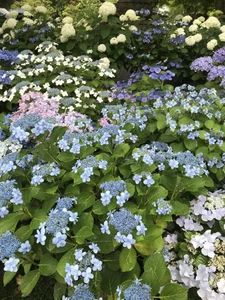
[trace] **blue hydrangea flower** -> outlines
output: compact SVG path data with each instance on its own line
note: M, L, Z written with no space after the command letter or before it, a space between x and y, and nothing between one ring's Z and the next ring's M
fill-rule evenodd
M138 280L135 280L134 283L124 290L124 299L127 300L151 300L150 291L151 293L151 287L145 284L140 284L142 283Z
M161 215L161 214L164 215L170 214L172 210L172 206L165 200L162 198L159 199L155 202L153 202L153 206L156 207L157 207L156 212Z
M67 299L70 300L88 300L86 299L91 300L95 300L95 297L93 293L89 291L89 286L86 284L78 284L76 287L74 294Z
M0 238L0 259L2 262L5 258L9 258L12 257L21 245L21 243L18 238L13 235L10 231L7 231L1 235Z

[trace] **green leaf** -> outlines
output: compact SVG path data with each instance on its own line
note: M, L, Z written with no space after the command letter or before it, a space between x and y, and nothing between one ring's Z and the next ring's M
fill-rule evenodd
M4 286L5 286L13 279L17 272L10 272L6 271L5 273L4 271L3 280Z
M68 251L62 256L57 265L57 268L56 269L60 276L64 278L65 276L65 271L66 263L73 264L74 260L75 260L74 253L74 249L71 249Z
M114 149L112 157L116 157L114 158L120 157L124 157L127 152L129 151L130 147L129 145L125 143L121 143L121 144L116 145Z
M36 285L41 275L38 269L28 272L27 274L23 276L20 287L21 288L22 296L25 297L29 295L32 291Z
M167 125L166 122L166 116L163 114L157 114L156 118L157 120L157 121L156 125L158 130L164 129Z
M168 194L168 192L164 187L160 186L154 186L149 189L149 194L148 201L151 203L156 201L161 198L166 198Z
M18 239L22 242L25 242L31 235L33 231L33 229L31 229L29 225L25 225L27 226L23 226L18 229L15 233L15 236L19 238Z
M33 229L37 229L39 226L41 222L45 222L47 218L47 215L45 211L41 209L40 210L36 210L34 213L34 216L30 224L30 228Z
M75 42L73 41L68 41L66 44L66 49L67 51L71 51L75 46Z
M110 29L111 28L105 27L101 29L101 35L103 39L109 36L110 34Z
M57 282L56 283L54 287L54 300L61 300L63 296L64 294L65 296L67 288L66 284L62 284Z
M170 283L165 286L164 287L161 293L160 298L160 299L171 300L187 300L187 292L189 291L182 286L174 283Z
M158 278L157 275L153 269L149 269L148 272L144 272L141 278L142 278L143 282L144 283L150 285L152 290L151 291L152 294L154 295L158 293L160 288L160 283Z
M95 194L87 192L83 192L83 193L79 195L76 207L76 211L79 213L83 212L83 211L92 206L95 202Z
M15 232L14 231L16 227L18 222L22 216L21 214L15 213L11 213L7 215L4 218L0 219L0 235L2 235L5 231L9 230L13 232Z
M123 248L120 254L119 261L120 267L122 272L127 272L132 270L135 266L137 261L137 257L136 250L132 247L131 249L125 248Z
M49 276L55 273L57 267L58 261L49 254L45 254L41 259L39 265L39 270L41 274L45 276Z
M212 120L207 120L205 123L206 128L211 129L213 129L215 125L215 122Z
M87 48L87 44L85 43L78 43L80 49L83 50L86 54Z
M85 239L93 235L92 229L88 226L86 226L82 227L75 235L76 241L78 244L83 244Z

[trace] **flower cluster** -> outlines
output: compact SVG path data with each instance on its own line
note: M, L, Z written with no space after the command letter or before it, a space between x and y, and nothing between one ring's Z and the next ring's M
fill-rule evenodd
M103 233L110 234L110 225L111 225L115 228L117 232L114 238L118 243L122 243L123 247L130 249L132 245L136 243L136 241L134 238L134 229L136 229L136 235L145 235L145 232L147 229L142 221L142 217L139 215L133 214L128 210L124 208L119 209L121 210L116 211L112 211L108 213L108 217L106 221L105 220L103 224L101 224L101 232Z
M101 201L104 206L108 205L113 197L116 197L117 201L116 202L120 207L124 205L125 202L129 199L130 195L126 189L126 185L124 181L120 180L122 181L111 181L105 182L100 185L100 188L105 192L101 193Z
M51 210L46 221L40 224L39 228L35 236L38 244L45 245L46 238L46 234L50 234L54 236L52 242L57 248L65 246L67 237L66 233L69 229L68 224L70 222L76 223L78 219L78 213L70 210L77 201L76 197L70 198L72 197L65 197L57 199L57 204L55 208Z
M93 244L89 245L89 249L85 252L83 248L79 248L74 251L75 261L72 265L68 263L67 262L65 270L66 272L65 281L69 286L73 286L76 285L76 280L77 282L80 278L84 283L88 284L90 280L94 278L94 276L93 272L102 270L102 261L101 261L94 255L97 254L100 250L100 249L97 245L92 243Z

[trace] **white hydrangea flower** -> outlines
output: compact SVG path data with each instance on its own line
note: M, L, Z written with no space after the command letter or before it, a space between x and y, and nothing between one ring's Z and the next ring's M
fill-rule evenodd
M28 11L24 11L23 14L24 17L29 17L34 16Z
M66 25L65 23L61 29L61 33L63 37L64 35L64 38L68 38L74 36L75 36L76 31L75 30L74 26L72 24L68 24L68 22Z
M114 37L110 39L110 43L111 45L115 45L118 44L118 41L116 37Z
M170 38L175 38L176 36L176 34L172 34L171 33Z
M41 13L45 14L49 11L48 10L45 6L40 5L42 6L37 6L35 9L35 10L37 13Z
M205 21L205 17L201 16L197 18L199 19L197 20L201 20L199 21L203 22Z
M189 46L193 46L196 42L194 37L192 36L190 36L185 39L185 43Z
M0 28L0 35L4 34L3 33L3 28Z
M225 32L225 25L224 25L220 27L220 31L223 32Z
M225 32L223 32L218 36L220 41L225 42Z
M194 32L198 30L198 25L194 24L190 26L189 27L189 32Z
M104 44L100 44L100 46L99 44L97 50L100 52L105 52L107 48L106 47Z
M200 25L202 23L199 19L195 19L193 22L194 25Z
M18 21L17 20L13 18L10 18L4 22L2 26L3 29L9 28L12 29L16 27L14 26L16 26Z
M130 9L126 11L125 15L127 18L128 19L132 21L134 21L138 19L138 18L135 11L131 9Z
M30 5L26 4L24 4L21 8L21 10L27 11L31 11L32 9L32 7Z
M129 30L132 31L137 31L138 30L136 26L132 25L130 27L129 25Z
M100 64L99 64L101 68L109 68L110 64L110 60L106 57L100 59Z
M195 40L195 42L200 42L202 39L202 35L199 33L194 35L193 36Z
M179 35L185 35L185 31L184 28L177 28L175 32L176 33Z
M182 18L182 22L186 22L189 23L192 19L193 18L189 15L187 15Z
M208 28L220 27L221 24L219 20L215 17L211 16L212 17L209 17L206 21L201 24L201 26Z
M118 44L119 43L124 43L126 40L126 36L123 34L119 34L117 37Z
M122 22L129 20L128 19L126 15L122 14L121 16L120 14L119 20Z
M207 49L209 50L213 50L218 44L217 40L215 39L210 40L207 44Z
M15 18L16 19L19 13L17 12L19 11L13 10L11 12L10 10L7 16L9 18Z
M62 20L62 23L65 24L72 24L73 22L73 18L68 16L66 18L65 16Z
M99 11L99 15L103 17L108 17L110 15L115 15L116 13L116 7L113 3L109 2L104 2L100 7L98 13Z
M68 38L62 35L60 37L60 42L63 43L64 43L68 41Z
M24 16L23 21L26 25L33 25L35 23L32 19L25 17Z

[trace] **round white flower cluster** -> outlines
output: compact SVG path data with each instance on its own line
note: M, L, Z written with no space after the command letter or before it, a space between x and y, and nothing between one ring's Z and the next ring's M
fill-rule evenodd
M202 23L199 19L195 19L193 22L194 25L200 25Z
M218 44L217 40L215 39L210 40L207 44L207 49L209 50L213 50Z
M218 36L220 40L220 41L225 42L225 31L223 32Z
M30 5L26 4L24 4L21 8L21 10L26 11L31 11L32 9L32 7Z
M138 19L138 18L135 11L131 9L130 9L126 11L125 16L127 19L128 20L134 21Z
M49 11L48 10L45 6L37 6L35 9L35 10L37 13L41 13L45 14Z
M190 36L185 39L185 43L189 46L193 46L196 42L195 38L193 37L195 36Z
M111 45L115 45L119 43L125 43L126 41L126 36L124 34L120 34L116 37L114 37L110 39L110 43Z
M11 29L15 28L15 25L16 27L18 21L17 20L13 18L10 18L8 19L3 23L2 28L4 29L8 28Z
M129 30L132 31L137 31L138 30L136 26L132 25L130 27L129 25Z
M193 35L193 39L194 38L196 43L201 41L202 40L202 36L199 32L198 34Z
M116 7L113 3L109 2L104 2L100 7L98 13L99 11L99 15L102 17L106 17L106 18L110 15L115 15L116 13Z
M23 14L24 17L29 17L34 16L28 11L24 11Z
M225 32L225 25L224 25L220 27L220 31L223 32Z
M201 24L202 28L203 27L209 28L220 27L221 24L219 20L215 17L211 16L212 17L209 17L206 21Z
M198 25L196 24L192 24L194 25L189 26L189 32L193 32L198 30Z
M75 36L75 34L76 32L74 27L73 24L67 23L66 24L65 23L61 29L61 36L60 38L61 42L67 42L69 38Z
M17 12L19 11L13 10L11 12L10 10L7 16L9 18L15 18L16 19L19 13Z
M182 18L182 22L186 22L189 23L192 19L193 18L189 15L187 15Z
M106 57L102 58L101 57L99 67L102 68L109 68L110 64L110 60Z
M205 17L201 16L197 18L199 19L197 20L201 20L199 21L203 22L205 21Z
M73 22L73 18L68 16L67 16L63 18L62 21L63 24L72 24Z
M25 17L23 19L24 24L29 25L33 25L35 23L32 19Z
M175 34L176 33L179 35L185 35L185 31L184 28L178 28L175 30Z
M99 44L97 50L100 52L105 52L107 49L105 45L104 44L100 44L100 46Z

